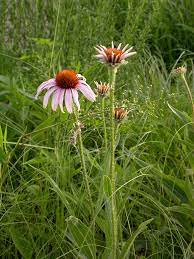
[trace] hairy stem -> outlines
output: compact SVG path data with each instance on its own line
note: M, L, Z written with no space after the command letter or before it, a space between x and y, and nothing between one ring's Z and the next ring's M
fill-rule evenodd
M105 97L102 98L102 104L101 102L102 107L101 105L102 113L103 126L104 132L104 140L105 152L107 149L107 131L106 126L105 111Z
M80 123L78 117L78 113L77 115L75 108L74 110L74 114L75 122L77 129L78 145L80 157L82 170L83 174L84 182L87 193L88 198L92 213L93 211L93 206L91 194L90 189L88 178L86 167L85 159L84 157L83 144L81 130Z
M115 127L114 114L115 104L114 106L115 99L114 95L115 89L115 82L116 78L117 68L111 68L109 72L109 78L111 87L110 96L110 132L111 130L110 143L111 147L110 148L111 155L110 168L111 189L111 194L112 192L111 199L111 209L112 229L112 253L111 257L112 259L116 259L117 257L117 238L118 234L117 225L117 212L115 194L114 196L115 188L115 182L116 178L115 173Z

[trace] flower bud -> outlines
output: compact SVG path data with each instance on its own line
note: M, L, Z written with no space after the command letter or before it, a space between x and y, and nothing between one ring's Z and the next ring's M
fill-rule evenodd
M124 119L128 115L128 111L127 111L123 108L115 108L114 112L114 116L116 120L120 121Z
M106 93L108 93L110 88L109 84L100 82L101 83L95 82L96 86L97 86L97 90L98 94L104 96L108 94Z

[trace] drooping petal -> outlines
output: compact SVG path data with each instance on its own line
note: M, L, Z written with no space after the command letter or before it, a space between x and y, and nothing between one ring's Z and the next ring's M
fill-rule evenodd
M63 103L64 97L65 89L61 89L61 92L59 100L59 105L62 112L64 113L63 107Z
M116 64L118 60L119 61L120 56L118 55L117 54L114 60L114 61Z
M100 60L98 61L106 62L107 61L107 57L106 54L102 55L104 54L100 54L98 55L94 55Z
M36 100L37 98L42 91L46 89L50 89L52 87L56 85L54 77L53 79L50 79L44 82L38 87L35 97Z
M52 97L52 110L55 111L56 111L57 108L59 103L60 98L61 90L59 87L54 93Z
M80 83L78 86L78 90L80 90L84 95L87 99L93 102L94 102L96 97L94 93L88 84Z
M46 108L48 104L49 99L52 93L57 89L59 88L56 87L52 87L54 88L49 89L45 95L43 101L43 107Z
M69 113L72 113L73 109L72 108L72 94L71 89L66 89L65 96L65 102L66 108Z
M98 54L96 55L95 56L95 57L100 58L104 57L103 56L103 54Z
M76 89L72 89L72 93L73 99L75 103L78 108L78 112L80 109L80 104L78 98L78 91Z

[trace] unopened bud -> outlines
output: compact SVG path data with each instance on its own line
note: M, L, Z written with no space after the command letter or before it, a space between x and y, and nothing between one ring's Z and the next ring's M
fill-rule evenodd
M120 121L124 119L124 117L125 119L128 114L128 111L127 111L123 108L115 108L114 113L114 115L115 119Z
M108 93L110 88L109 84L100 82L101 83L95 82L96 86L97 86L97 90L98 94L104 96Z

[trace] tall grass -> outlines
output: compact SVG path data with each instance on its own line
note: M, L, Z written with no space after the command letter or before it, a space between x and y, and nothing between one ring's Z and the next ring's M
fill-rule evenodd
M192 23L194 10L192 1L118 1L73 0L69 1L16 1L1 1L0 6L1 10L0 91L0 217L0 258L109 258L112 238L110 226L111 218L107 205L111 197L107 176L109 171L110 154L105 152L103 132L103 122L101 116L101 99L92 105L81 99L82 115L80 119L85 126L82 133L86 166L92 199L95 212L91 214L86 191L83 183L80 160L77 148L69 143L73 132L73 121L68 113L52 112L50 108L46 110L42 108L41 102L34 100L34 94L38 85L61 68L68 67L84 74L94 89L94 80L103 81L108 80L106 69L95 62L93 48L97 43L108 44L113 40L133 44L138 53L128 64L120 69L115 90L118 105L127 107L130 111L127 119L121 124L116 136L116 161L115 168L117 175L115 196L117 200L118 253L120 258L193 258L193 246L194 202L193 195L194 175L192 111L181 78L175 78L170 71L176 63L187 64L188 70L186 75L189 85L193 91L193 35ZM107 133L110 134L110 125L107 123ZM109 117L108 108L104 115Z

